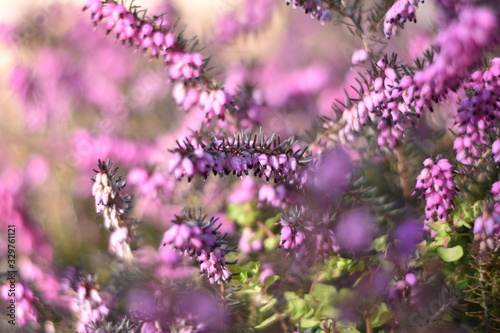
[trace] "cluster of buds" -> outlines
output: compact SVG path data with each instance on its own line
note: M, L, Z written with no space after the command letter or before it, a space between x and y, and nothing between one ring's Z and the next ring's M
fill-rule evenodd
M477 217L474 223L473 234L474 232L474 241L478 242L481 251L491 250L492 251L496 251L500 245L500 180L492 185L491 193L494 201L493 209L486 206L483 211L483 214Z
M203 57L199 54L190 54L183 52L183 48L178 40L178 36L172 33L170 22L164 18L160 17L151 17L140 18L136 10L128 10L124 5L114 1L88 0L82 10L89 10L91 14L91 20L96 24L104 20L106 21L106 34L115 33L117 40L127 43L145 52L149 51L152 57L163 56L167 65L171 65L171 76L173 80L183 77L188 79L199 77L201 67L203 66Z
M424 0L397 0L389 10L386 14L384 24L384 32L387 39L396 34L397 28L404 29L404 23L408 21L416 23L416 10L418 7L418 2L424 3Z
M292 148L298 143L291 138L282 142L273 135L265 140L262 135L256 136L235 134L233 138L224 137L220 140L214 137L206 140L200 138L190 141L186 138L182 143L178 142L178 148L172 151L174 153L169 166L169 171L179 180L186 176L191 180L196 174L206 178L211 173L221 176L231 174L239 176L253 174L260 177L264 176L268 180L273 178L275 183L284 182L301 186L307 181L306 170L300 166L305 163L304 155L307 150L307 145L295 151Z
M400 84L394 89L401 89L408 100L408 106L415 109L416 113L421 113L424 108L432 109L432 103L442 101L450 91L458 90L462 82L469 74L471 69L478 64L484 51L494 45L498 30L497 19L494 12L485 8L469 8L460 13L457 19L442 31L436 39L435 46L439 49L439 53L434 56L431 63L426 67L418 71L412 76L407 76L402 79Z
M97 174L91 179L95 182L92 188L92 195L94 196L95 200L96 213L103 216L104 220L104 225L106 229L119 228L120 226L119 216L125 213L127 203L127 199L119 192L125 187L125 182L121 182L121 177L115 178L114 176L119 168L111 169L113 163L109 160L106 162L98 160L99 171L94 170Z
M316 258L326 258L340 250L333 230L333 225L335 220L335 216L326 215L322 216L312 216L312 214L307 213L300 209L296 208L287 213L283 212L279 224L281 227L279 246L287 251L294 250L300 257L310 252L315 254Z
M96 24L105 19L107 33L115 33L117 39L150 54L154 58L162 57L168 69L169 76L172 81L179 80L173 90L174 99L183 109L188 110L198 105L207 115L207 120L217 117L223 119L227 111L226 104L232 103L232 97L215 83L211 82L205 75L206 62L200 53L192 53L187 51L187 41L180 36L173 33L173 27L166 18L157 16L149 17L145 15L139 16L139 12L136 7L128 9L123 5L113 0L88 0L82 10L89 10L91 14L91 20Z
M425 197L426 201L426 218L425 223L434 222L439 220L443 221L447 220L448 213L453 207L453 194L457 192L455 184L453 180L453 167L447 159L441 159L435 163L432 159L428 158L423 162L424 168L417 178L416 189L420 189L424 192L420 195ZM429 226L425 226L424 229L429 230Z
M477 217L474 223L473 234L474 232L474 241L479 243L479 247L482 252L488 250L495 251L499 247L500 235L500 213L496 211L490 211L489 209L485 209L481 215Z
M293 9L300 7L304 9L306 14L310 14L311 18L318 20L323 26L332 18L330 9L324 7L320 0L285 0L286 4L288 5L292 4Z
M282 227L280 235L281 235L280 246L286 250L288 250L296 248L303 244L305 239L305 233L298 228L297 224L297 220L295 217L291 217L288 219L281 219L280 224Z
M500 161L500 139L498 139L493 143L492 147L492 151L493 157L495 162L499 163Z
M258 31L264 27L271 19L273 11L276 1L272 0L244 0L241 6L242 11L232 11L219 18L216 26L216 30L215 34L216 38L219 43L226 43L234 40L239 35Z
M81 281L81 283L77 286L76 295L72 307L73 312L78 319L76 331L79 333L85 333L90 331L86 328L90 325L101 322L102 318L108 315L109 311L99 292L99 285L95 283L95 278L89 275Z
M400 300L409 299L411 303L412 301L416 301L415 297L418 293L418 277L413 273L407 273L403 278L397 281L395 285L391 286L389 289L389 299L396 299Z
M354 98L347 96L345 103L337 102L333 107L336 112L342 118L343 126L339 132L339 139L344 145L354 140L358 133L362 131L363 127L369 123L375 123L377 126L379 145L394 148L403 137L405 129L414 122L415 116L407 105L408 102L407 97L400 88L395 87L401 84L405 84L401 74L404 69L396 65L397 61L396 57L389 58L386 55L373 65L368 77L360 76L363 81L359 81L358 97ZM336 125L328 120L324 125L326 130Z
M26 283L15 281L14 284L7 273L7 281L0 289L1 298L8 302L6 308L7 308L6 312L8 317L15 320L8 320L22 327L30 322L37 323L38 314L35 305L38 301L30 287ZM15 299L15 304L11 302Z
M129 228L132 224L123 220L121 216L127 211L130 201L130 196L123 196L120 192L125 186L125 182L121 180L121 176L115 177L118 168L112 169L112 162L108 159L106 162L99 160L98 163L99 170L93 170L97 173L92 179L94 182L92 193L95 198L96 213L102 215L104 220L104 227L111 232L109 244L109 250L121 258L128 260L132 259L132 252L130 246L131 238L129 234Z
M346 103L337 102L334 106L335 111L341 115L343 127L340 131L340 139L343 143L353 140L365 124L372 121L377 124L379 145L384 145L394 148L404 136L405 130L413 123L415 118L422 114L425 108L432 109L433 102L438 102L444 99L449 91L453 91L459 88L463 80L472 68L478 64L484 51L492 45L496 37L494 32L498 29L496 16L491 10L483 8L471 8L460 13L456 20L443 30L437 38L436 43L439 53L429 58L429 65L423 69L422 63L417 63L419 70L413 73L410 69L397 66L395 59L382 58L369 73L369 78L362 77L364 82L360 84L358 91L359 95L355 98L347 97ZM326 134L336 126L336 122L328 119L324 124Z
M178 216L172 222L175 224L164 233L160 249L170 246L183 253L192 257L196 258L199 264L201 274L206 275L211 283L219 283L229 281L231 277L231 273L227 266L232 263L226 262L225 254L231 250L225 249L226 241L224 241L225 234L221 235L217 230L220 226L214 227L218 219L212 217L208 223L203 222L205 218L200 215L196 216L193 212L188 211Z
M472 74L469 81L465 84L465 88L468 89L468 97L462 100L456 118L456 123L458 127L457 136L454 143L454 149L457 153L456 157L458 161L464 164L471 165L473 161L483 155L492 142L492 138L496 137L499 130L497 118L500 119L500 101L498 100L500 95L500 58L494 58L491 62L491 67L484 71L477 71ZM491 146L495 161L500 161L500 141L498 140Z

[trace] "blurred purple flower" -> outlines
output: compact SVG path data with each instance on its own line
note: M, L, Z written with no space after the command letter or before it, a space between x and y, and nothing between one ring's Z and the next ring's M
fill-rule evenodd
M421 225L421 221L414 219L408 219L397 226L394 231L392 235L394 242L396 250L396 255L403 259L408 259L404 257L413 255L415 253L417 244L423 239L423 237Z
M343 214L335 230L336 238L341 250L343 249L351 252L358 253L366 252L369 248L371 243L375 237L375 233L377 230L376 222L371 214L366 209L358 208L360 209L355 209Z
M317 169L314 180L313 189L317 191L319 196L324 199L329 199L338 196L346 189L350 182L351 176L353 169L352 163L350 157L342 147L338 146L332 149L324 151L318 164L313 167Z

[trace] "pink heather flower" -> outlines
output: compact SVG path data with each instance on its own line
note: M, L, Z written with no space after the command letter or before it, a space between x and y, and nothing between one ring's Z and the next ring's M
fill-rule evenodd
M281 231L281 239L280 244L284 249L289 250L301 245L304 241L305 237L305 234L301 231L295 231L292 227L288 226L283 226L283 227Z
M127 167L132 168L138 165L153 164L157 159L156 157L159 151L154 143L143 141L136 141L128 140L112 135L103 134L96 136L91 135L86 129L79 129L73 132L70 145L71 147L71 157L73 161L80 170L88 170L93 168L97 159L109 158L123 167ZM86 178L85 182L89 181Z
M305 237L305 233L297 228L297 226L293 222L297 220L295 218L291 218L290 221L280 220L280 224L282 227L280 234L281 235L280 246L286 250L294 249L300 246L304 243Z
M362 132L365 125L371 122L377 123L378 138L377 136L378 144L383 147L395 148L403 138L405 130L415 122L414 111L406 104L412 99L405 95L405 90L401 89L398 85L409 87L412 81L411 77L402 77L402 71L400 67L396 65L396 57L389 59L385 56L377 62L377 66L369 78L364 78L364 82L360 83L359 92L359 96L355 99L347 98L346 106L340 103L335 104L334 108L345 125L339 130L339 138L342 144L347 144L354 141L357 137L357 133ZM330 124L325 124L326 128L330 127Z
M20 172L16 169L7 169L0 172L0 213L2 217L0 220L0 226L7 230L7 225L16 225L16 238L18 243L24 245L16 249L18 256L25 255L40 258L45 262L51 263L53 259L53 250L40 228L37 226L36 221L32 220L27 213L26 204L24 199L25 192L29 190L28 184L23 183L27 177L24 172ZM4 250L3 255L7 255L7 244L6 239L0 241L0 250Z
M266 264L263 264L261 268L261 272L259 277L259 281L263 286L266 278L275 274L275 272L271 264Z
M15 311L14 315L15 320L15 324L21 327L26 325L27 323L32 322L37 323L38 315L34 304L38 302L38 300L34 295L30 287L25 283L17 281L14 283L16 287L12 287L9 278L7 282L1 286L1 297L8 302L13 299L15 300ZM15 296L12 298L12 290L14 290ZM7 305L6 313L9 314L9 309ZM9 320L13 318L10 316ZM8 306L11 303L7 303Z
M130 240L128 234L128 227L120 227L122 228L115 229L110 235L109 243L108 247L110 252L115 254L119 258L126 259L124 260L129 260L133 259L133 257L129 242Z
M395 285L391 286L389 290L389 298L393 300L396 299L398 300L409 299L410 303L415 304L417 301L417 297L419 293L421 288L418 284L418 277L413 273L407 273L403 278L397 281Z
M178 146L169 162L168 172L179 180L186 176L189 182L196 174L206 178L212 172L221 176L231 174L240 176L252 173L260 177L264 176L269 181L272 177L276 183L281 182L303 186L307 181L307 175L306 170L298 165L298 161L305 152L305 147L293 152L293 147L289 147L284 143L275 146L276 141L268 145L263 137L259 138L257 142L253 143L253 138L243 138L238 135L231 140L225 137L221 141L214 137L207 140L199 138L191 140L186 139L182 142L178 142Z
M292 211L292 215L283 214L279 223L281 226L281 232L280 247L288 251L293 250L297 259L302 260L311 261L322 260L329 257L333 254L338 252L339 248L335 234L333 230L333 217L321 215L317 216L304 211Z
M175 54L169 55L165 58L166 65L170 65L169 75L171 79L174 80L181 78L184 80L189 80L200 76L200 68L203 64L203 59L201 54L173 53Z
M149 53L151 57L162 57L167 67L169 76L172 81L178 81L172 92L177 104L185 110L189 110L198 104L210 119L217 118L224 119L226 109L225 104L232 102L232 97L221 88L209 89L208 86L218 86L214 83L208 85L208 79L204 74L206 62L200 53L187 53L188 42L171 32L172 27L169 21L163 17L143 17L135 8L128 10L123 4L113 1L89 0L82 9L89 10L91 14L91 20L96 24L104 20L108 34L113 32L118 40Z
M491 211L485 208L482 215L478 216L474 222L474 226L473 230L474 236L474 241L478 243L481 251L485 251L489 250L494 251L499 247L500 243L500 212L495 210Z
M424 0L397 0L394 4L388 11L385 17L384 26L384 31L385 35L388 39L395 34L398 28L403 29L405 21L416 22L416 10L418 7L418 2L424 3Z
M476 159L482 156L489 147L492 149L493 157L496 162L500 161L500 140L491 143L491 138L496 136L499 128L497 119L500 117L500 110L496 96L500 88L500 58L494 58L489 69L482 71L477 71L472 74L469 81L465 86L472 94L471 98L467 97L462 100L458 109L455 121L458 127L457 136L454 143L454 149L457 153L456 157L458 161L464 164L472 165Z
M186 84L179 82L174 85L172 92L173 97L177 104L187 111L193 108L199 101L200 93L198 89L184 85Z
M227 202L231 203L235 203L242 204L246 203L253 199L257 193L256 186L254 179L248 177L242 179L238 182L236 187L227 198Z
M168 194L163 192L164 188L169 188L170 184L174 180L168 180L164 172L156 171L150 172L143 168L133 168L127 176L127 184L133 186L135 189L136 193L147 199L156 199L163 198Z
M158 321L147 321L142 324L139 332L142 333L164 333L164 331L162 330L160 325Z
M76 332L81 333L88 333L87 326L93 323L97 323L101 322L102 317L107 316L110 311L102 299L94 280L92 277L88 276L85 280L81 282L77 289L76 296L72 308L74 313L78 319Z
M440 221L446 221L448 217L448 213L453 207L453 195L457 192L455 184L453 180L453 166L445 159L441 159L435 163L432 159L429 158L424 161L424 168L417 178L416 189L421 189L423 193L419 196L424 196L426 200L426 218L425 223ZM429 230L428 226L424 226L424 230Z
M94 184L92 188L92 194L95 198L96 213L100 215L102 214L104 219L104 225L106 229L115 229L120 228L119 216L125 213L126 200L120 192L124 185L117 182L109 175L111 164L102 162L99 161L100 170L94 178Z
M255 238L256 234L251 228L245 227L242 231L238 245L238 249L241 253L248 254L262 250L263 244L263 242L261 238L256 237Z
M262 185L259 190L258 195L258 201L274 207L280 207L282 208L286 206L287 190L285 186L282 184L277 186L269 185Z
M276 1L272 0L245 0L239 8L239 12L232 12L225 15L218 19L218 23L216 27L215 35L217 40L222 43L226 43L231 41L241 34L247 34L259 30L270 21Z
M469 73L470 69L478 64L484 51L492 46L497 37L498 27L497 18L494 12L486 8L473 8L461 11L457 19L441 32L436 39L436 45L440 51L435 55L431 64L423 69L416 72L412 79L408 79L406 83L407 88L395 86L395 90L401 90L403 95L407 95L406 102L419 114L426 108L431 108L433 102L442 100L450 90L455 90L460 86L461 82Z
M200 272L208 277L211 284L224 282L229 281L231 277L231 273L227 266L225 259L225 255L223 251L220 247L216 247L210 252L205 251L201 251L197 257L198 263L199 261Z
M194 257L198 261L201 273L206 275L209 279L209 283L221 283L229 280L231 276L225 260L225 250L221 248L224 236L221 237L217 229L213 227L216 220L212 218L208 223L204 224L201 217L196 217L189 213L187 216L177 216L173 226L164 233L160 249L161 255L166 255L164 248L172 246L177 250L187 255Z
M161 246L158 251L159 257L162 262L166 263L171 266L175 267L176 266L181 262L182 258L178 251L172 246Z
M226 104L231 104L232 100L231 96L223 90L219 89L220 90L213 90L209 92L203 92L200 97L200 104L208 119L218 118L224 120L225 114L227 111Z
M352 56L351 62L353 65L365 62L369 57L369 53L364 49L359 49L354 52Z
M498 139L493 143L492 148L492 152L494 157L494 161L498 163L499 161L500 163L500 139Z
M323 7L323 5L320 0L284 0L288 6L291 2L294 10L300 6L305 10L305 12L309 14L311 18L316 19L323 25L327 22L331 20L331 11L328 9Z

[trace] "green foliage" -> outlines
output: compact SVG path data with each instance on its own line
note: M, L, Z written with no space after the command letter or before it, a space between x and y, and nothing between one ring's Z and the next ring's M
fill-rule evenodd
M243 227L250 227L254 226L258 219L260 215L260 211L256 208L256 204L254 201L250 201L244 204L232 203L228 204L226 212L228 218L234 221L239 225Z
M463 248L459 245L456 246L451 248L439 247L437 250L438 255L445 261L448 262L453 262L458 260L463 257L464 253Z

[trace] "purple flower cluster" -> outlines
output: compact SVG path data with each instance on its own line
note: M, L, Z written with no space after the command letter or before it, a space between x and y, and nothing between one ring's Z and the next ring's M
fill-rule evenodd
M253 172L255 176L264 177L268 180L273 178L275 182L286 182L300 186L307 181L306 170L300 166L301 159L305 152L307 147L292 151L295 144L292 139L281 142L273 137L265 139L243 135L237 135L232 139L224 138L220 140L215 137L209 140L195 139L191 142L186 138L182 143L178 142L178 147L174 151L169 166L169 171L179 180L186 176L191 180L196 174L206 178L212 172L216 175L227 175L231 173L238 176L247 175Z
M99 286L97 285L92 277L89 276L83 280L77 288L76 297L72 306L72 310L78 319L76 331L79 333L85 333L89 332L87 328L88 325L101 322L102 318L108 315L109 311L99 292Z
M495 13L489 9L472 7L461 12L457 19L439 34L435 44L439 51L434 57L432 62L425 68L416 72L414 76L404 76L394 89L401 89L409 107L413 108L418 115L426 108L432 108L432 103L441 101L450 90L455 90L459 88L464 78L468 76L470 70L480 61L484 50L492 47L497 38L499 29Z
M165 232L162 239L162 244L160 249L170 246L190 256L195 257L199 264L200 272L208 277L210 283L219 283L229 281L231 277L231 273L227 266L225 257L226 251L220 246L225 244L224 235L221 236L214 224L217 220L213 218L207 223L203 223L203 218L195 216L189 213L185 216L177 216L176 220L172 221L175 224Z
M288 5L292 4L293 9L297 9L298 7L302 7L305 11L306 14L310 14L311 18L316 19L323 25L330 21L332 17L330 9L324 7L320 0L285 0L286 4Z
M489 250L494 251L499 248L500 234L500 213L496 211L491 211L485 210L482 215L478 216L474 222L474 226L473 230L474 236L474 241L478 243L481 251Z
M384 31L385 35L388 40L391 36L395 35L398 28L404 29L404 23L408 21L416 23L416 10L418 7L418 2L424 3L424 0L397 0L389 10L386 14L384 24Z
M360 85L357 98L347 97L346 104L338 103L334 106L335 111L340 114L344 125L339 132L341 142L346 143L354 140L356 136L367 123L372 122L377 123L378 139L379 145L394 148L404 137L405 131L426 108L432 109L432 103L442 100L450 90L458 89L462 81L468 74L470 69L478 63L484 50L490 47L495 40L495 33L498 29L496 16L492 11L484 8L470 8L470 10L460 13L459 17L437 36L436 45L440 50L429 65L412 75L406 70L396 65L396 60L385 57L380 60L369 74L369 79L362 77L363 81ZM334 122L326 122L324 126L326 131L335 126ZM497 106L495 101L492 105ZM488 75L493 76L490 71Z
M391 286L389 290L389 299L396 299L401 300L408 299L412 303L417 301L416 298L417 294L419 293L418 278L414 273L406 273L404 278L397 281L395 285Z
M473 234L474 232L474 241L479 243L480 249L482 251L490 250L495 251L499 248L500 244L500 180L492 185L491 193L494 201L493 210L487 207L483 210L483 214L477 217L474 223Z
M104 225L106 229L120 229L120 223L119 216L125 213L126 205L126 201L124 197L120 192L126 184L118 182L121 180L119 178L117 183L114 178L114 172L110 169L112 164L108 159L108 162L103 162L99 160L99 167L100 171L95 171L98 173L93 177L94 184L92 188L92 195L94 196L95 200L96 213L103 216L104 220Z
M460 104L456 118L456 123L458 127L457 136L454 142L454 149L457 153L456 157L458 161L464 164L472 165L474 160L482 156L487 149L491 146L493 155L495 161L500 161L500 141L496 140L492 145L492 138L496 137L499 129L498 122L500 118L500 103L498 99L500 95L500 58L494 58L491 63L491 67L484 71L477 71L472 74L469 82L465 83L465 88L468 89L469 97L463 99Z
M285 220L281 219L280 224L282 227L280 235L281 235L280 246L286 250L288 250L296 248L303 244L305 239L305 233L299 229L297 225L296 226L297 219L293 217L289 218L291 219Z
M272 9L276 2L273 0L245 0L240 8L243 9L243 13L238 18L237 13L231 12L221 17L218 21L215 33L216 37L219 42L226 43L231 41L241 34L247 34L254 31L257 31L270 21L273 11Z
M414 118L411 115L411 109L408 108L408 97L397 85L406 84L407 79L401 79L401 68L397 66L395 58L389 59L385 56L377 62L377 63L368 79L362 77L364 81L360 85L358 90L359 96L355 100L348 97L345 105L338 103L334 106L335 111L341 115L344 125L339 132L339 136L342 143L346 144L352 141L356 138L356 134L362 131L363 127L370 122L377 124L378 136L378 145L392 148L396 147L399 142L403 137L405 129L412 123ZM333 125L328 123L324 126L329 129Z
M22 327L26 325L27 323L32 322L36 323L38 318L38 313L35 307L35 305L38 301L30 287L26 284L21 282L16 281L15 288L12 288L10 280L7 277L7 281L1 288L0 293L2 298L7 301L12 301L12 295L13 291L15 294L14 298L15 302L15 323ZM9 307L7 306L7 311L9 311Z
M130 245L131 237L129 228L131 224L126 222L122 217L127 210L130 200L130 196L123 196L120 192L125 186L125 182L121 182L121 177L115 177L118 168L112 169L112 162L109 160L105 162L100 160L98 161L99 171L95 170L97 174L93 177L94 183L92 189L92 193L95 198L96 213L102 215L104 220L104 227L111 232L109 242L109 251L121 258L127 260L133 260L133 255Z
M122 4L112 1L88 0L82 10L89 10L91 14L91 20L96 24L106 19L106 31L108 34L112 32L116 34L116 38L124 43L128 42L132 45L143 50L144 52L149 51L152 57L156 57L160 55L164 56L166 63L172 65L174 75L172 79L176 79L183 75L187 79L200 76L198 70L203 64L203 60L200 54L189 55L185 59L182 54L178 54L173 50L176 48L177 36L172 33L170 22L161 17L154 19L142 20L137 17L136 13L131 12Z
M279 246L287 251L294 250L298 258L306 259L309 256L304 256L308 253L314 253L314 260L320 260L328 257L334 253L338 252L339 248L335 234L333 230L333 225L334 217L328 216L319 216L315 217L299 210L295 210L289 214L283 213L279 223L281 227Z
M175 85L173 92L174 99L183 109L188 110L198 105L207 115L207 120L217 117L223 119L227 111L226 104L233 102L231 96L221 88L204 76L206 63L201 54L186 52L187 42L180 36L173 33L171 23L165 18L156 16L140 18L136 9L127 9L124 5L114 1L94 0L88 0L82 10L90 10L92 21L96 24L102 20L106 20L107 33L114 32L118 40L149 53L154 58L162 56L168 69L169 76L172 81L179 80L180 82Z
M492 148L492 152L494 161L498 163L500 162L500 139L498 139L493 143Z
M426 218L425 223L440 221L446 221L448 217L448 213L453 207L453 196L457 191L453 178L453 167L447 159L441 159L435 163L432 159L429 158L424 161L424 168L417 178L417 182L415 188L423 191L424 192L420 195L425 197L426 201L426 210L425 214ZM429 230L429 226L425 226L423 230Z

